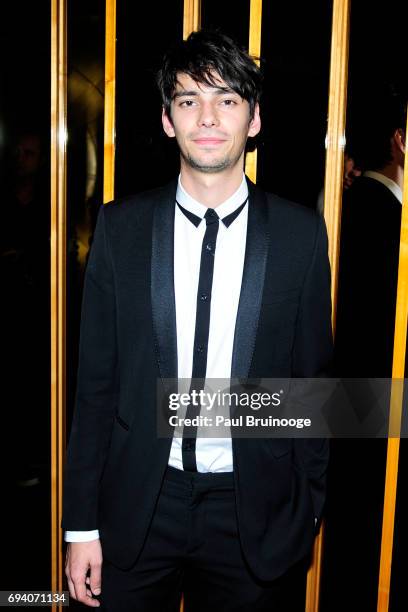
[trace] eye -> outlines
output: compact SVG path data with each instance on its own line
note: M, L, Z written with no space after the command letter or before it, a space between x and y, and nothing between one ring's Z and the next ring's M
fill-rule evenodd
M193 100L184 100L178 105L181 107L190 107L194 105L195 103L195 101Z
M226 99L222 101L222 105L223 104L227 106L232 106L237 104L237 102L233 99Z

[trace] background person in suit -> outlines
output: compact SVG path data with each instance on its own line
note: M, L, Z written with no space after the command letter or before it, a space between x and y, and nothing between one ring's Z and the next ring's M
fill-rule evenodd
M394 332L403 182L406 135L406 97L388 87L377 88L369 98L364 97L363 109L356 109L351 129L355 142L356 162L364 169L364 173L345 194L343 205L340 260L337 326L335 352L338 373L343 376L368 377L391 377Z
M404 159L406 136L406 97L388 85L366 83L356 95L350 118L349 132L353 139L353 151L357 164L365 170L344 195L342 216L335 346L335 371L338 376L362 379L353 386L357 390L371 384L364 379L391 377L396 303ZM359 542L345 570L341 563L338 571L339 581L348 579L351 591L356 592L354 604L359 609L371 609L376 605L377 593L371 589L371 584L377 584L380 562L387 439L368 439L342 440L332 440L327 503L327 519L325 537L328 556L336 550L335 565L339 559L349 558L349 541ZM343 520L350 510L350 500L353 500L353 521ZM399 535L397 518L395 533Z
M87 270L83 302L76 406L67 456L62 526L68 543L66 571L71 596L93 607L102 604L104 610L177 610L183 592L186 611L233 610L296 610L296 596L301 610L308 556L323 513L328 447L326 440L198 438L190 428L182 437L158 438L156 423L156 382L167 378L310 377L326 373L332 352L330 277L324 221L317 213L263 192L243 176L246 141L260 131L259 101L262 79L256 63L229 38L219 33L200 31L179 44L165 56L158 80L163 100L162 120L165 133L179 144L181 167L179 179L164 187L101 207Z
M34 126L22 126L21 131L16 135L6 165L4 181L0 183L1 203L0 252L0 283L3 294L0 309L2 348L7 357L3 377L4 402L9 408L3 416L8 425L3 427L4 437L1 442L2 467L16 485L26 487L38 485L48 471L49 407L49 283L50 247L48 167L46 157L47 142L40 129ZM19 433L10 439L10 431ZM22 378L27 382L23 385L19 382Z

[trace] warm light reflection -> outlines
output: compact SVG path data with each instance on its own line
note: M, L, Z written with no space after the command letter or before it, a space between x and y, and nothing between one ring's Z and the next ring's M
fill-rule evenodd
M59 146L65 148L68 140L68 135L66 127L62 126L59 129Z
M345 134L344 134L340 136L338 142L338 148L344 150L346 145L346 139ZM329 146L329 136L326 132L325 141L325 149L327 150Z

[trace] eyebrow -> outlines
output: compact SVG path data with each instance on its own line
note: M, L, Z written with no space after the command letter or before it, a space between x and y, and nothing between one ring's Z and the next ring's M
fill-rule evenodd
M196 90L184 90L175 92L173 96L173 100L183 97L189 97L196 96L200 95L200 92ZM219 87L210 92L215 95L234 94L238 96L240 95L229 87Z

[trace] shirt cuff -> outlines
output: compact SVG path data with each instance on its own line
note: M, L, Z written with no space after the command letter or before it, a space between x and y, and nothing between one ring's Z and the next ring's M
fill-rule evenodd
M92 530L90 531L65 531L64 540L67 542L86 542L95 540L99 538L99 530Z

